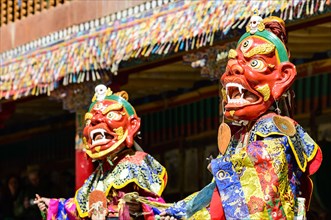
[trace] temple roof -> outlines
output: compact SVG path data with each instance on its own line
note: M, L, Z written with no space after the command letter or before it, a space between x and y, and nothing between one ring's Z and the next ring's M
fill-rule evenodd
M277 14L288 23L324 13L330 6L330 1L317 0L311 2L307 0L295 1L242 1L239 5L237 1L184 1L180 0L161 5L151 2L147 2L141 5L138 11L128 9L118 13L82 24L72 26L68 29L59 31L46 37L0 54L0 79L1 83L0 98L9 99L16 99L30 95L49 94L61 85L75 84L102 78L104 74L112 73L116 75L123 62L154 56L164 56L185 51L190 51L214 45L215 41L230 39L236 36L236 30L242 30L247 23L254 9L257 9L262 17Z

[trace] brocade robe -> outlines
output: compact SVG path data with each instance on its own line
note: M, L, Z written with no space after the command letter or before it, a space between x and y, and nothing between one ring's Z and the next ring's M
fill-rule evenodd
M106 169L102 166L99 166L89 177L80 189L78 189L74 198L64 199L51 199L47 214L47 220L56 219L65 219L67 220L82 219L88 218L89 207L88 206L88 195L94 190L100 190L104 192L108 201L108 217L117 217L120 219L126 219L127 214L124 210L123 204L121 201L122 197L127 193L134 192L138 192L140 195L148 197L153 201L164 202L161 196L167 181L167 176L165 168L151 156L143 152L139 151L133 152L123 155L114 161L114 165ZM145 219L154 219L154 215L151 207L144 205L142 207Z
M312 182L309 176L316 172L322 162L322 156L320 148L310 137L297 122L289 118L270 113L260 118L249 131L242 130L233 135L225 154L219 156L211 161L211 169L214 177L213 182L194 195L177 203L167 209L168 213L179 218L184 217L189 218L195 215L194 219L292 219L296 216L305 215L302 211L308 209L312 190ZM291 126L294 130L290 131ZM205 216L200 218L197 216Z

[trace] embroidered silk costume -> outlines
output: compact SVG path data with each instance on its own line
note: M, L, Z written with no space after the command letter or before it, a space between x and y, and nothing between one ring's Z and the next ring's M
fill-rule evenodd
M94 160L98 165L94 172L86 180L82 187L78 189L74 198L66 199L50 199L47 209L47 219L66 219L70 220L77 219L90 219L94 220L109 219L118 219L122 220L137 219L154 219L154 213L152 207L142 204L140 210L132 212L127 202L124 197L133 192L145 197L151 201L164 203L161 195L166 185L167 179L166 169L150 155L140 150L133 147L134 143L133 139L140 127L140 120L131 104L127 101L128 97L126 92L122 92L114 94L102 84L96 87L94 96L89 110L85 116L85 120L86 124L83 131L83 140L86 150L87 155Z
M220 125L218 140L220 155L211 161L211 171L214 177L213 181L199 192L185 199L174 204L166 209L167 214L178 218L205 219L293 219L297 217L304 220L305 212L302 206L308 211L312 190L312 182L309 177L317 171L322 161L322 154L319 147L296 121L286 116L291 116L292 104L292 94L290 88L296 76L296 68L290 61L286 45L287 39L284 22L279 17L270 17L263 19L254 14L251 20L246 32L238 42L237 48L229 51L229 58L225 72L221 77L224 111L224 115L227 120ZM205 217L200 218L198 212Z
M271 113L260 118L249 132L242 135L248 135L247 143L242 144L239 139L233 138L226 154L212 161L212 172L215 178L218 191L221 197L223 207L226 218L243 219L292 219L297 214L296 209L298 197L305 197L307 201L307 207L309 202L312 188L310 181L306 179L306 175L310 175L316 171L315 165L321 161L313 161L319 148L316 144L302 128L295 121L291 121L295 127L296 131L295 135L291 137L286 134L277 127L274 120L275 114ZM241 134L238 138L242 138Z
M66 219L68 218L60 218L60 216L74 216L68 219L76 219L77 211L81 217L87 217L89 209L88 204L88 196L93 190L98 189L104 192L108 197L109 202L108 207L110 213L108 217L118 217L120 212L119 208L120 201L125 194L125 193L135 191L144 196L148 196L156 198L163 192L165 185L164 178L166 174L165 168L160 165L153 157L143 152L138 151L131 155L127 155L119 160L114 168L105 170L102 166L99 166L87 180L81 188L77 190L75 197L68 200L60 199L52 199L52 205L49 207L58 207L56 208L49 209L48 213L49 219ZM157 201L163 201L161 198Z
M202 215L206 216L205 206L211 206L213 202L218 205L215 210L210 208L208 217L191 219L293 219L296 214L297 203L299 196L306 199L306 207L308 207L313 185L307 176L312 174L316 171L320 164L320 157L316 155L320 149L317 145L297 122L286 117L295 127L296 132L294 136L289 136L278 128L274 119L280 117L273 113L269 113L261 117L254 125L250 132L239 130L232 138L225 155L221 155L211 162L212 172L214 177L214 181L203 189L198 194L177 203L166 211L179 218L186 217L190 217L195 213L196 216ZM220 198L216 194L220 194Z

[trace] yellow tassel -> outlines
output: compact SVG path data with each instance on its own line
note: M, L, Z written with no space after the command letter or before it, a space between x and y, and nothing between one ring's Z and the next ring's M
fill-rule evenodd
M35 95L36 90L36 86L34 87L33 88L31 94L31 95Z
M174 51L177 52L178 52L179 47L180 43L179 41L176 46Z
M146 52L148 47L146 47L148 46L144 47L143 51L141 53L142 56L144 56Z

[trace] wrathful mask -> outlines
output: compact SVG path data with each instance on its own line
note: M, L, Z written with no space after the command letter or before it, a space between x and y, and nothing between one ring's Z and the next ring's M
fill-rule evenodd
M113 94L110 89L103 85L98 85L95 90L95 95L92 100L92 103L88 111L85 115L85 126L83 132L83 139L87 154L93 159L103 159L109 156L113 157L125 147L132 147L134 142L134 137L140 129L140 119L136 114L135 110L128 101L128 97L127 93L123 91L118 93Z
M285 45L280 38L270 31L263 27L252 34L249 30L239 39L236 50L230 49L228 57L229 59L227 64L225 73L221 77L221 83L223 87L222 91L225 111L225 117L231 120L239 121L244 120L248 121L255 120L264 113L268 111L275 101L279 100L285 91L289 89L295 78L296 74L296 67L289 61L289 57ZM280 22L279 19L268 18L262 22Z

